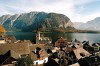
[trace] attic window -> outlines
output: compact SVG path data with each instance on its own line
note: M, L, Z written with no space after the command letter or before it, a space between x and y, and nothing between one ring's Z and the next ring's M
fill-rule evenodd
M78 43L77 45L79 45Z
M80 53L80 56L84 57L86 55L84 53Z

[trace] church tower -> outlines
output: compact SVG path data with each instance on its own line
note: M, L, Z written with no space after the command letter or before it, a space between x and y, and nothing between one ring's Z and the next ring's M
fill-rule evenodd
M40 31L37 31L36 38L36 44L37 44L41 43L39 42L41 37L40 35Z

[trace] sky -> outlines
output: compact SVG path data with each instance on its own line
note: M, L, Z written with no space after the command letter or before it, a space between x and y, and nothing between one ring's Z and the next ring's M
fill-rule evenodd
M23 13L27 13L33 11L37 11L41 12L41 11L49 13L51 12L63 14L67 16L71 19L72 22L84 22L84 23L88 21L92 20L97 17L100 17L100 0L0 0L0 16L8 14L14 14Z

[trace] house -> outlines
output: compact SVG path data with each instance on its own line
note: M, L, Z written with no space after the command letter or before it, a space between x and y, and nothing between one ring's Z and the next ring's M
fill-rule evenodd
M95 52L96 51L100 51L100 43L95 43L93 44L92 45L92 46Z
M6 43L5 39L1 36L0 37L0 46L2 44L6 44Z
M76 64L68 65L71 66L80 66L79 63L74 63Z
M70 47L78 48L83 47L82 43L78 41L75 41L71 43L72 46Z
M75 55L78 60L87 56L88 56L92 55L84 49L80 47L80 48L75 49L73 50Z
M80 66L99 66L100 64L100 57L98 56L94 56L93 55L83 58L79 59L78 62Z
M41 31L37 31L36 38L36 44L50 44L52 42L50 38L46 37L44 37L44 35L39 32Z
M58 48L62 47L66 47L67 44L68 46L67 40L61 37L55 42L55 47L60 47Z
M30 46L30 54L29 54L35 66L36 65L38 64L39 65L47 62L48 60L48 56L47 51L46 53L44 46L45 48L45 44L34 44Z
M80 58L77 62L77 63L70 65L68 66L100 66L100 57L99 56L95 56L91 55L90 56L82 58Z
M5 35L4 38L7 44L12 43L14 43L16 40L17 39L13 36L11 36Z
M2 65L2 66L7 65L8 66L8 65L10 66L13 65L13 62L15 62L16 60L15 56L14 56L15 54L13 53L13 51L10 51L10 50L6 53L4 55L0 55L0 66ZM14 55L13 54L14 54Z
M29 44L30 43L24 42L20 42L22 43L18 43L6 44L0 46L0 50L3 50L1 51L0 51L0 55L4 55L6 53L10 50L11 50L19 54L20 56L24 54L29 54L30 53Z
M1 57L0 58L1 62L0 60L1 64L3 64L3 66L13 66L15 65L12 65L16 63L16 59L22 58L24 56L22 55L28 56L30 53L30 46L29 48L30 43L25 41L21 41L23 42L19 42L15 43L17 42L9 44L4 44L0 46L0 51L1 49L0 54Z

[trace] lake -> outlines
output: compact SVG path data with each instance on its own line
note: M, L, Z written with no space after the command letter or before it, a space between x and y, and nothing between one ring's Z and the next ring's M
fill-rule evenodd
M95 43L100 42L100 33L62 33L58 32L55 32L51 33L47 33L44 35L49 37L53 40L53 44L58 38L59 37L63 37L67 39L68 40L72 40L76 39L80 41L84 41L84 40L88 41L89 39L90 43ZM17 40L30 40L34 42L35 42L35 36L36 34L32 32L7 32L6 34L8 35L15 36Z
M30 40L34 42L35 42L35 36L36 34L32 32L6 32L7 35L12 36L16 36L14 37L18 40Z

